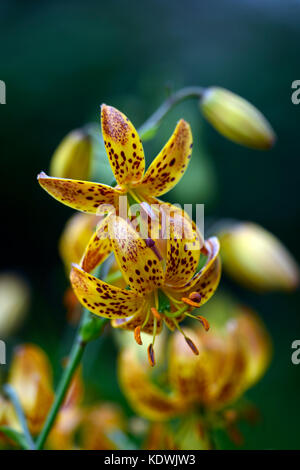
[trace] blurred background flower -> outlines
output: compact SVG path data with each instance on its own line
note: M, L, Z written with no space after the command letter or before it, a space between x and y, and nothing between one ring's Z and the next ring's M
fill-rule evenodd
M192 449L199 448L211 448L211 439L210 434L220 427L230 431L231 436L234 428L236 436L238 431L234 427L242 415L240 410L235 408L237 400L264 375L270 362L271 354L271 343L269 335L258 316L249 309L239 305L223 296L216 294L217 300L213 298L207 306L208 313L212 326L210 332L205 332L202 327L184 328L186 335L192 339L200 353L196 357L186 346L183 336L178 331L169 338L168 356L158 372L153 372L145 362L136 346L128 344L121 350L119 362L119 376L122 389L134 410L142 416L156 423L161 423L177 417L182 420L174 435L175 445L179 448ZM189 438L185 435L184 429L188 431ZM228 412L229 405L233 410ZM167 350L164 344L163 351Z

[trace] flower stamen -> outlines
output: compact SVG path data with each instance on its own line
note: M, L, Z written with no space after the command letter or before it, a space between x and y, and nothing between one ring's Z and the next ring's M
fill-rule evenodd
M141 328L142 327L138 326L134 329L134 335L135 341L136 341L138 345L142 345L143 344L141 338Z
M161 320L161 316L158 311L155 307L151 307L151 311L153 315L157 320Z
M148 237L145 241L147 247L151 248L152 250L155 254L159 260L160 262L162 259L162 257L160 253L155 244L155 241L153 239L149 238Z
M148 358L149 362L152 367L155 365L155 357L154 353L153 344L151 344L153 343L149 344L148 349Z
M201 305L199 303L192 300L189 298L183 297L182 296L181 301L190 306L196 308L197 308Z
M188 316L196 320L200 321L200 322L203 326L206 332L207 331L208 331L210 327L210 325L208 321L205 317L198 315L194 315L187 313L185 314Z
M178 323L174 318L173 321L173 322L178 330L181 332L184 337L186 342L192 351L195 355L199 355L199 352L196 346L192 340L188 337L186 336L184 332L181 328Z

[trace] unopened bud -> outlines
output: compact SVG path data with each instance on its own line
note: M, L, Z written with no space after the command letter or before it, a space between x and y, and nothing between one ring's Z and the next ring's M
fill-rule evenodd
M241 97L225 89L217 87L211 87L206 89L200 102L200 106L205 117L219 132L227 138L239 144L256 149L265 150L269 149L273 146L275 139L275 134L271 126L264 116L250 103Z
M299 283L299 269L297 264L292 256L280 241L273 235L258 225L248 222L246 223L238 223L227 228L219 234L221 245L221 254L223 261L224 270L237 281L252 289L265 291L276 290L291 290L296 288Z
M88 180L90 176L92 157L92 146L91 137L85 132L79 129L71 132L64 138L52 156L50 167L50 172L51 176L65 178L85 180Z

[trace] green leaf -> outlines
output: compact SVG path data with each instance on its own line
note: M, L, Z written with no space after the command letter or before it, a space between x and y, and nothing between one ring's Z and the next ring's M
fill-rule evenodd
M23 449L28 449L28 447L25 436L21 433L12 428L11 427L2 425L4 426L0 426L0 432L1 432L7 436L7 437L15 442Z

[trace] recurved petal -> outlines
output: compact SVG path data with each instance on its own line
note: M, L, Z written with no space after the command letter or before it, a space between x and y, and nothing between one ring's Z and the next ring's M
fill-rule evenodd
M193 277L191 281L187 283L183 289L179 289L180 292L185 292L186 296L187 295L192 292L198 292L201 296L201 302L200 306L207 302L214 293L218 286L220 280L221 272L221 263L219 255L219 251L220 247L217 237L212 237L205 242L205 246L207 253L207 258L206 263L200 271Z
M83 271L78 265L73 265L70 277L73 289L77 297L81 304L94 314L103 317L112 319L130 316L136 312L140 307L140 299L135 293L112 286Z
M179 414L182 410L183 400L179 400L176 396L167 394L160 390L156 385L151 382L148 368L151 367L139 361L134 352L129 348L122 350L120 357L118 370L120 382L122 389L134 410L142 416L148 419L156 421L162 421L167 420Z
M109 232L112 246L117 262L124 277L133 290L142 294L145 294L163 285L163 272L161 264L154 250L147 245L145 240L139 237L139 235L127 221L120 217L115 216L110 218L109 223Z
M38 176L39 184L51 195L57 200L70 207L86 213L94 214L98 212L99 206L103 204L107 205L116 206L118 201L118 197L123 193L109 186L103 184L62 178L49 177L42 171Z
M167 255L166 264L165 283L174 286L184 286L193 276L198 265L200 255L201 243L198 234L193 225L190 219L178 213L170 220L170 228L167 241Z
M139 191L146 195L158 196L164 194L173 188L181 178L187 167L191 155L193 143L191 129L188 123L183 120L180 120L177 125L173 134L165 146L150 165L139 187Z
M111 244L110 240L108 236L108 216L99 223L95 232L90 239L84 253L81 261L81 265L84 271L89 272L93 271L97 266L105 260L112 250Z
M145 161L142 143L136 130L127 117L116 108L103 104L101 108L101 117L102 133L107 153L111 167L117 182L121 185L128 183L138 183L142 179L145 168Z

